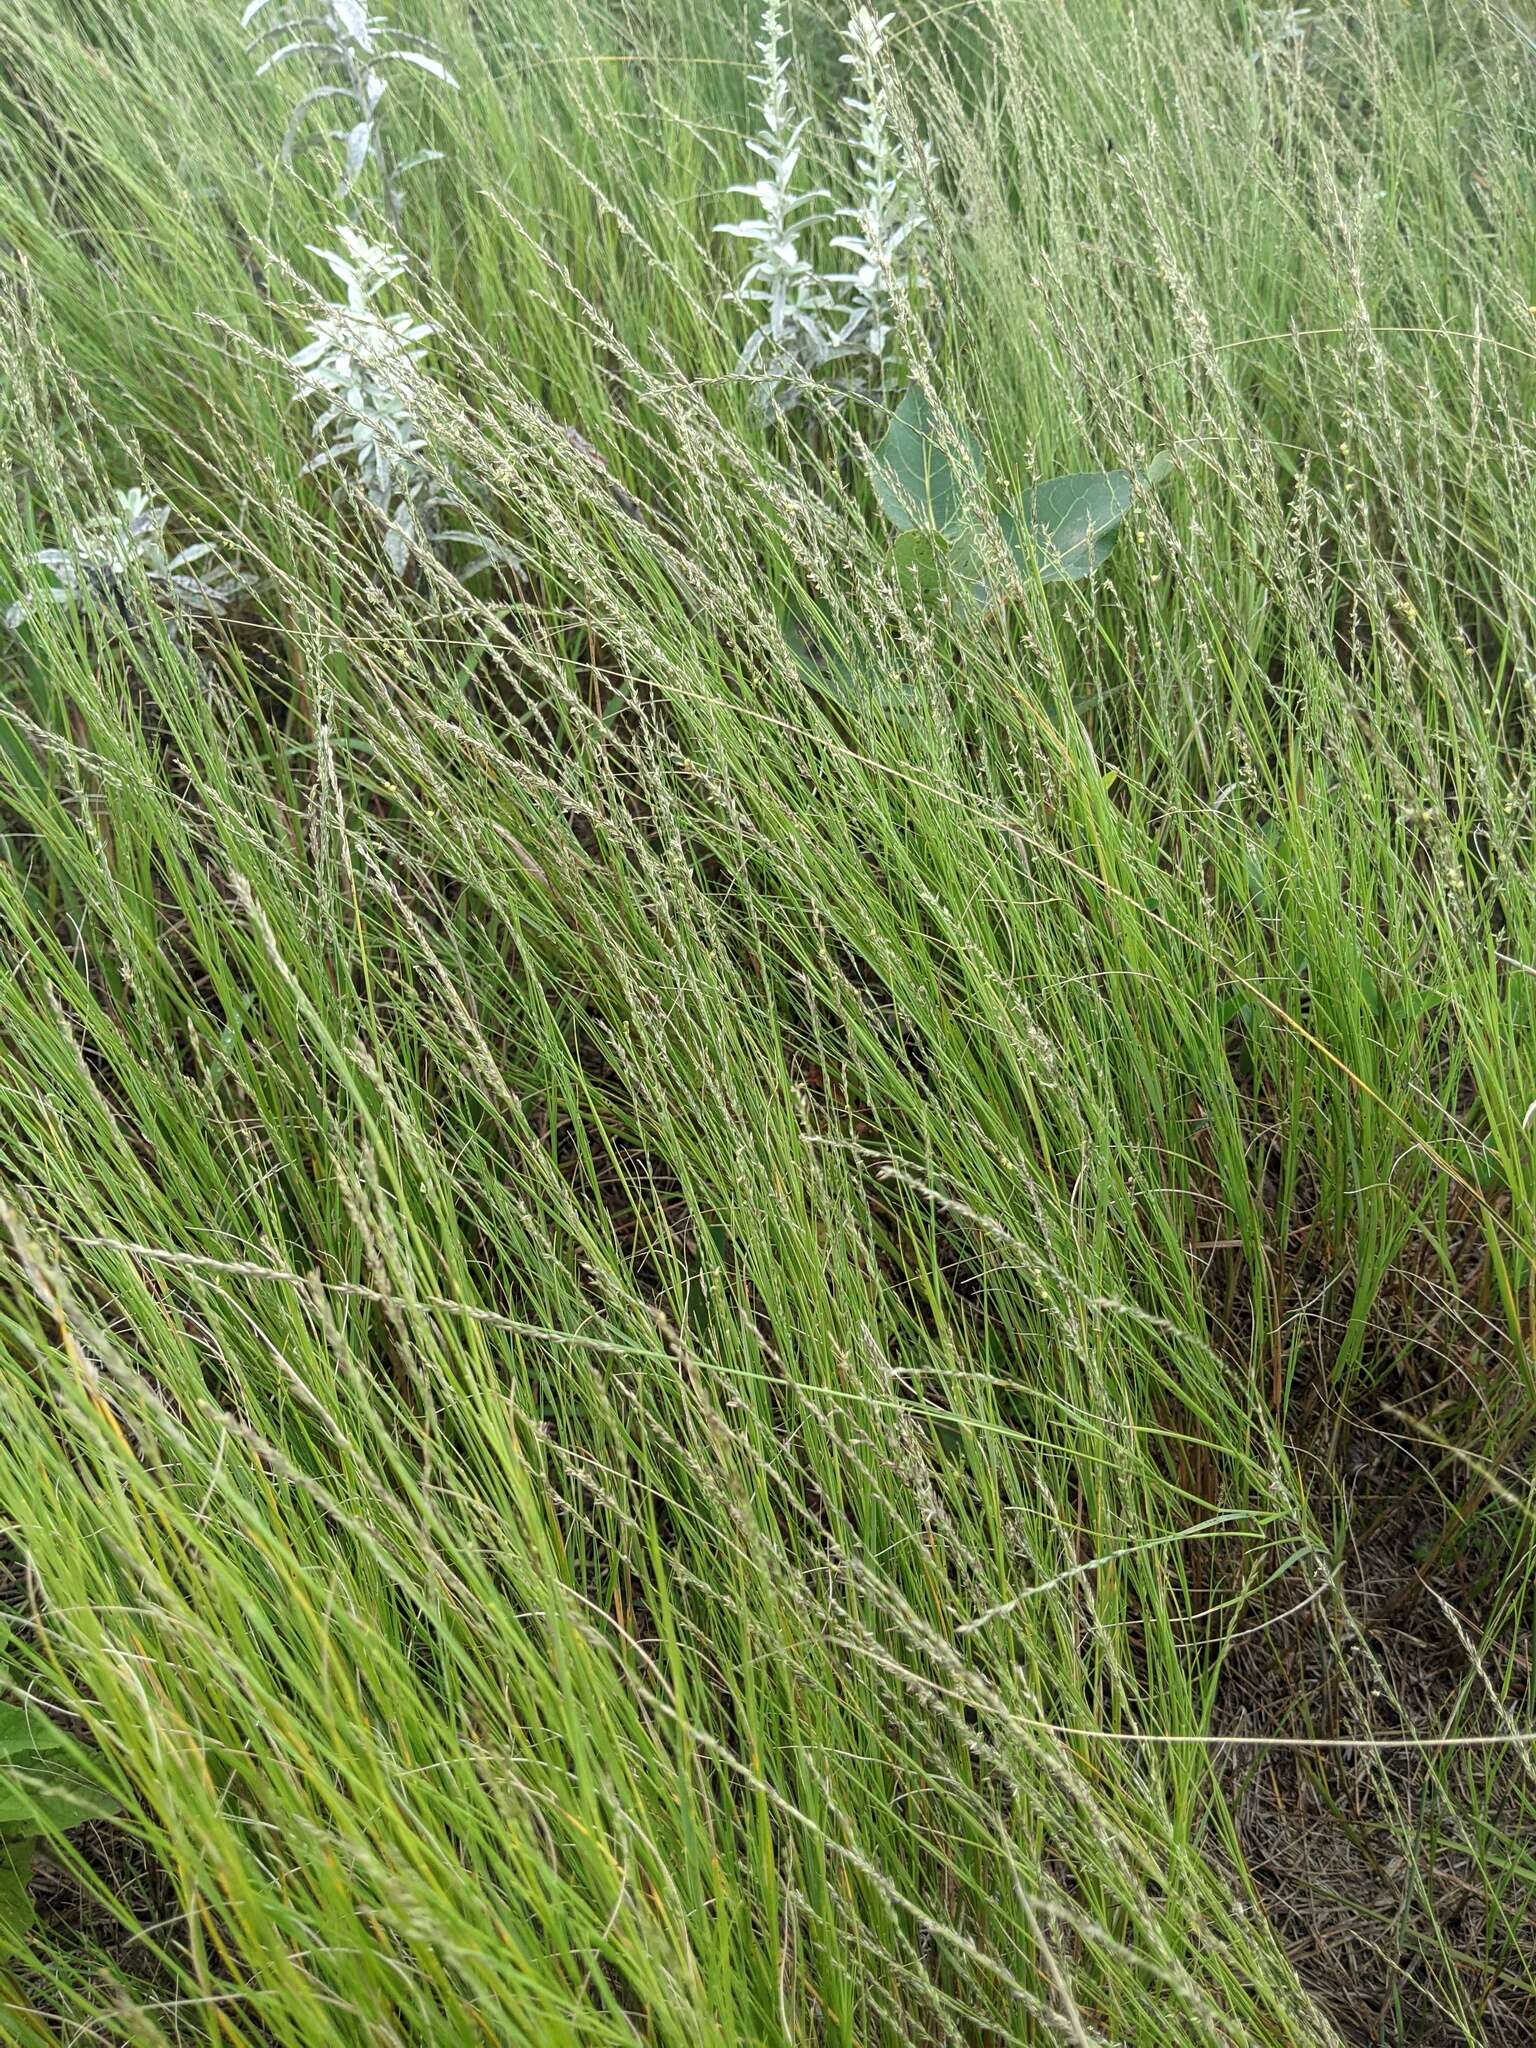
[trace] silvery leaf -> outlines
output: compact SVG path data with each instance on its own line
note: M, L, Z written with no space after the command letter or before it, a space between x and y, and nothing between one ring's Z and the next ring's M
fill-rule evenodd
M405 62L425 71L457 91L457 81L439 60L417 51L396 49L377 53L376 62Z
M411 549L409 536L397 522L392 521L386 531L383 544L386 557L397 574L403 575L409 559Z
M297 53L308 51L316 51L325 52L329 46L311 41L300 40L288 43L266 59L257 67L256 76L261 76Z
M289 119L280 151L281 160L286 164L291 162L293 151L302 117L310 106L330 97L351 98L348 88L335 85L324 85L306 92L296 104Z
M265 45L270 44L286 36L292 41L312 35L318 44L331 51L335 47L325 39L328 25L322 17L302 14L297 8L287 7L252 38L247 45L247 52L253 55Z
M345 171L341 188L343 195L349 191L365 164L373 130L373 123L370 118L357 123L347 134Z
M373 48L368 15L363 0L331 0L333 15L343 32L364 51L371 52Z

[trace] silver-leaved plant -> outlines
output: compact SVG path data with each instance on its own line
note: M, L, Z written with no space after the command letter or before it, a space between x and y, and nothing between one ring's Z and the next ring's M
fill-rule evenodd
M927 222L920 204L919 178L894 124L888 81L888 29L892 18L861 5L846 24L842 62L852 70L852 89L843 103L854 118L852 202L831 214L806 210L831 197L825 189L795 189L809 121L795 118L790 91L791 44L782 0L764 0L753 81L760 95L762 127L747 146L766 168L755 182L729 188L757 200L760 212L750 219L722 224L717 231L752 243L755 253L730 297L759 311L759 322L739 355L737 373L758 379L757 402L768 412L788 412L819 382L833 401L878 391L898 361L896 309L901 297L921 288L921 241ZM853 261L842 270L822 271L809 249L815 229L833 218L848 224L828 245Z
M921 283L921 238L926 225L915 168L894 126L887 79L887 31L894 16L859 7L846 25L841 63L851 69L854 88L843 103L855 118L854 151L857 204L839 209L839 218L851 224L846 232L833 236L830 245L853 259L851 267L828 280L843 296L848 315L834 345L838 360L854 359L854 388L875 387L895 357L896 308L900 295L916 291ZM931 172L931 162L925 157L923 170Z
M1254 64L1263 67L1287 56L1300 58L1315 17L1315 10L1310 7L1293 8L1260 8L1252 19L1255 40L1251 55Z
M140 487L114 492L115 509L71 527L68 546L36 550L25 561L48 572L52 582L29 592L7 608L5 624L15 630L38 606L49 605L95 609L131 623L135 617L138 588L146 585L157 608L174 624L179 614L224 615L255 582L254 577L223 559L212 542L198 542L169 556L164 536L171 508Z
M329 130L330 139L343 143L345 156L337 197L345 202L357 189L369 163L377 167L384 208L393 225L399 229L402 176L421 163L441 158L441 151L423 150L397 161L388 145L382 105L389 82L382 67L404 64L455 90L458 86L433 45L419 36L393 28L385 17L368 13L364 0L250 0L242 16L242 28L267 17L249 46L252 55L265 50L257 76L297 60L307 62L321 79L299 99L290 117L281 151L283 162L290 162L302 130L313 109L322 106L342 114L346 125Z
M756 251L732 294L737 303L761 309L759 322L740 353L737 373L757 377L757 400L765 411L787 411L795 405L834 351L833 322L839 309L832 289L804 252L799 240L829 215L804 211L830 195L816 188L797 193L795 186L808 119L795 117L789 81L791 59L782 0L765 0L757 49L761 64L750 76L761 94L762 128L746 146L765 167L765 174L751 183L732 186L729 191L756 199L758 216L720 225L716 231L749 242Z
M305 466L306 473L330 471L350 475L381 522L384 554L399 575L422 553L441 559L450 543L466 543L478 549L478 559L460 573L467 575L493 561L516 565L506 550L480 533L449 523L449 516L467 511L462 497L446 485L427 460L427 439L422 423L434 390L424 366L426 344L438 330L408 311L381 313L374 300L404 275L408 265L401 251L380 246L345 225L336 230L344 250L311 249L344 285L346 296L308 323L312 339L289 358L302 398L320 404L310 429L316 449Z

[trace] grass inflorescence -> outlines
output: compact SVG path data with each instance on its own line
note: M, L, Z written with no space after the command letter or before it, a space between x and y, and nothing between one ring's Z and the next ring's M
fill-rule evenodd
M764 112L752 21L684 0L399 5L390 22L455 83L390 94L389 175L319 114L284 160L300 60L257 75L235 7L16 0L0 23L0 250L4 251L0 644L0 1344L4 1702L47 1717L102 1817L66 1829L26 1804L30 1927L0 1942L0 2038L34 2044L951 2044L1522 2043L1536 2030L1536 1754L1530 1668L1536 1284L1536 491L1532 43L1501 6L1428 0L1265 12L1231 0L973 0L880 25L880 122L923 214L922 271L880 300L902 377L809 393L790 418L756 402L728 216ZM413 364L403 439L332 380L326 434L364 423L367 458L323 473L289 361L324 320L340 228L381 252ZM962 496L986 604L894 552L869 461L908 380ZM1047 581L999 521L1047 477L1149 473L1096 574ZM836 190L848 119L843 19L797 7L785 106L807 122L794 191ZM78 549L139 491L154 532L93 578ZM473 506L473 532L390 537L394 506ZM220 603L178 604L170 569L208 543ZM38 593L63 549L69 603Z

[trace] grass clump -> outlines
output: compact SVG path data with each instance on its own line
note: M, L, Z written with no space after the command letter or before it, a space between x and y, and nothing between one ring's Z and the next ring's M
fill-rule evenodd
M753 405L714 225L758 115L742 23L689 4L420 6L408 21L459 86L390 104L392 163L439 147L410 185L412 274L435 373L412 388L410 461L455 489L503 551L469 584L428 544L391 563L370 492L312 476L287 263L337 242L334 165L273 166L287 87L252 72L235 12L20 0L0 25L6 603L124 477L154 478L183 533L256 579L190 622L155 602L154 564L128 564L131 632L79 604L35 603L0 648L0 980L3 1706L56 1728L101 1817L29 1832L26 1934L0 1958L0 2036L33 2042L705 2044L1522 2042L1536 2023L1530 1662L1536 899L1531 873L1536 235L1527 41L1495 7L1319 8L1272 62L1259 13L1222 4L975 6L884 28L891 131L923 172L924 288L897 294L900 337L990 602L895 563L871 460L902 394L823 392L789 423ZM1092 574L1048 580L999 520L1051 478L1151 475ZM843 21L797 9L798 103L836 133ZM390 251L393 223L353 188L351 228Z

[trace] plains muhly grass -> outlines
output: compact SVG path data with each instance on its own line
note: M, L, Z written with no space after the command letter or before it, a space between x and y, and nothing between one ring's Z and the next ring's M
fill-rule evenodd
M413 426L519 502L520 602L426 612L360 521L316 519L287 440L297 414L197 317L253 320L250 246L273 233L248 101L193 0L110 14L18 0L0 20L0 227L85 394L144 446L129 475L240 536L264 580L228 633L91 632L51 601L0 642L0 1626L6 1687L93 1753L117 1816L27 1813L19 1952L0 1954L0 2040L168 2048L486 2047L1337 2048L1341 2040L1518 2043L1536 2012L1531 1469L1536 1065L1536 522L1527 61L1500 4L1342 9L1328 62L1258 67L1229 0L1061 0L913 13L896 80L947 166L929 202L946 282L912 468L884 521L839 465L762 433L712 387L715 275L690 227L740 95L722 13L679 0L602 13L476 0L461 145L420 191L435 333L400 384ZM1051 475L1146 461L1178 448L1166 489L1136 494L1092 577L1025 575L980 616L955 583L896 572L889 526L945 505L1024 512ZM0 559L68 534L83 411L6 338ZM353 258L286 179L277 233ZM167 185L184 150L228 193L228 219ZM148 136L128 70L167 86ZM602 442L607 480L542 405ZM824 658L804 661L779 622L799 614Z

